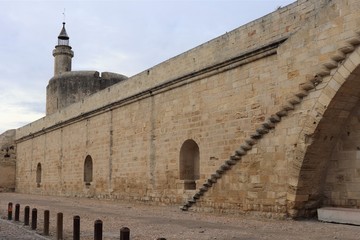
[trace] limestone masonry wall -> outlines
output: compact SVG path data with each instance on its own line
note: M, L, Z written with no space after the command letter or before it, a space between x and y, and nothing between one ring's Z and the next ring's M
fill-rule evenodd
M14 191L15 189L15 171L16 173L15 167L16 163L15 161L16 157L15 154L16 150L15 139L15 135L16 131L13 129L14 130L9 130L5 132L0 135L0 192L5 191Z
M289 5L149 69L52 114L16 130L17 149L16 192L56 195L100 197L135 200L157 204L183 204L192 196L186 209L192 206L199 211L240 212L260 212L273 216L306 216L314 213L319 206L335 204L339 206L359 207L358 167L357 150L357 112L354 107L358 103L360 51L357 47L360 43L357 28L360 24L360 2L353 0L337 0L308 1L302 0ZM234 153L255 132L262 133L252 138L251 144L242 147L244 154ZM258 130L271 115L278 123L268 123L269 130ZM217 171L231 155L237 159L224 167L221 173ZM180 158L185 155L191 159L183 164ZM214 182L201 185L214 175ZM348 192L344 183L353 188ZM181 174L186 175L188 179L180 179ZM352 149L345 153L347 144Z
M359 106L356 106L347 120L336 143L328 168L328 171L324 190L325 196L325 203L332 206L353 207L360 208L360 187L359 189L360 181L360 158L359 119Z

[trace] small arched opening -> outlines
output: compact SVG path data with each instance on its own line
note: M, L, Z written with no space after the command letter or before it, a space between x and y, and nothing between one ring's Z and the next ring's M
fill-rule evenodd
M92 159L90 155L89 155L85 158L84 167L84 179L85 185L90 185L93 180L93 163Z
M180 180L184 180L184 189L188 190L192 190L196 189L196 182L199 178L200 172L199 165L200 165L199 161L200 157L198 144L193 140L191 139L187 139L182 145L180 151Z
M36 175L36 181L37 187L40 187L42 174L42 170L41 163L39 163L37 164Z

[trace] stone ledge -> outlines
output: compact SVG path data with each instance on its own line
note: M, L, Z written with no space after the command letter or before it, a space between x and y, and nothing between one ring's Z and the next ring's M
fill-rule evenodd
M326 222L340 223L347 224L360 225L360 209L350 208L341 208L329 207L325 207L317 210L318 214L318 220Z

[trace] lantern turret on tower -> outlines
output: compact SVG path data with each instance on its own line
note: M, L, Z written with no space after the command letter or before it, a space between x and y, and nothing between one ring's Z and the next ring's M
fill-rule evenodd
M65 22L63 22L63 26L61 31L58 37L58 44L53 51L54 61L54 76L66 72L71 71L71 67L72 57L74 56L74 52L70 49L72 49L70 45L69 44L69 37L67 34L65 27Z

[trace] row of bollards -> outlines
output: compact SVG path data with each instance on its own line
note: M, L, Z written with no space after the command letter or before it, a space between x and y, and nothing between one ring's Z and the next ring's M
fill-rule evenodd
M56 230L56 240L63 240L63 213L59 212L61 213L57 213ZM102 240L103 230L103 222L99 219L94 222L94 240ZM73 216L73 240L80 240L80 216ZM44 210L44 222L43 235L49 236L50 212L49 210ZM31 212L31 230L37 230L37 209L33 208ZM126 227L120 228L120 240L130 240L130 229ZM25 205L24 212L24 225L29 227L30 217L30 207ZM8 208L8 220L12 220L13 207L13 203L9 201ZM15 221L19 221L20 211L20 204L15 204ZM164 238L159 238L156 240L167 240Z
M50 213L49 210L45 210L44 213L44 235L48 236L49 234L49 217ZM31 220L31 229L36 231L37 227L37 209L33 207L32 211ZM24 209L24 226L28 226L30 222L30 208L31 207L27 206ZM15 207L15 216L14 221L20 221L20 204L16 204ZM11 201L8 205L8 220L12 220L12 214L13 204Z

